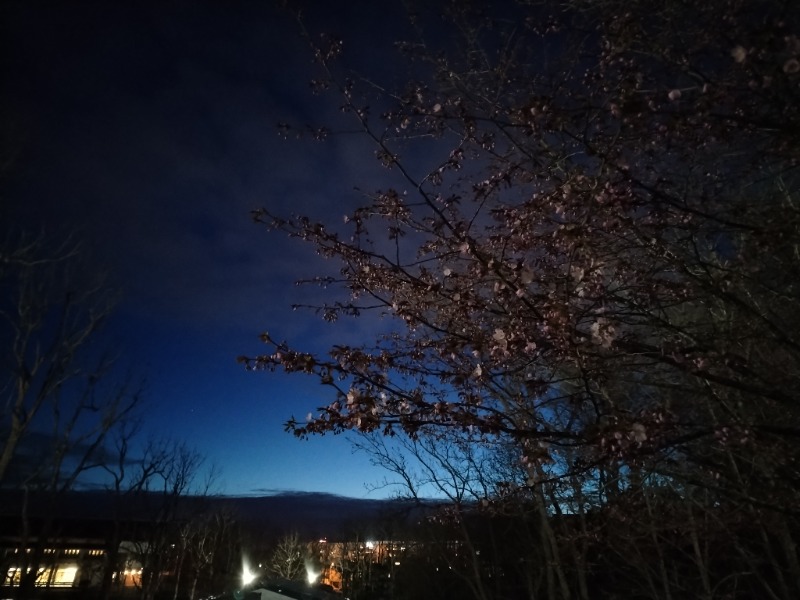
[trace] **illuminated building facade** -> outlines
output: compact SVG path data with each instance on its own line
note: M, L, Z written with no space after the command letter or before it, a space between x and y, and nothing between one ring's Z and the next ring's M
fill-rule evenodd
M35 584L38 587L54 588L75 587L94 587L100 585L105 558L105 549L88 544L81 540L64 541L58 546L45 548L38 562ZM3 586L19 586L24 572L29 572L32 567L26 566L30 561L29 557L34 552L34 548L16 548L3 548L2 562L3 568Z

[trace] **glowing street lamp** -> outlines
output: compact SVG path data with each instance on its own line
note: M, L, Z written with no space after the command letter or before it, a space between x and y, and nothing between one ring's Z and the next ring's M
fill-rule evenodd
M245 587L252 583L257 578L257 574L251 571L246 561L243 561L242 578L242 585Z

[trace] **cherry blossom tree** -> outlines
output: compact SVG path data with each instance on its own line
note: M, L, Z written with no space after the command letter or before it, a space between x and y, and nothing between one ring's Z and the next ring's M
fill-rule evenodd
M410 66L407 84L394 88L375 78L354 75L341 65L347 42L308 34L318 64L315 90L332 94L374 147L375 158L387 169L386 186L363 194L367 200L340 222L257 210L255 221L314 245L321 256L338 262L338 274L310 278L333 292L318 309L328 321L379 314L387 325L364 345L337 345L320 354L265 332L266 353L242 359L250 369L276 369L315 377L331 390L330 402L286 424L298 437L348 431L417 437L446 430L512 441L527 478L516 484L521 491L559 480L572 480L602 503L655 480L673 482L678 496L703 488L758 518L766 538L786 530L800 506L797 440L800 433L800 340L798 164L800 149L800 13L793 3L731 0L695 4L574 0L509 3L491 10L465 3L447 5L444 23L432 24L424 10L412 15L415 36L396 45ZM767 526L762 510L784 515Z
M296 435L352 430L414 433L424 426L466 428L517 437L530 463L550 459L563 448L586 447L589 460L610 460L633 454L673 451L732 432L777 443L794 438L798 349L796 307L798 219L796 192L798 61L797 15L751 2L723 2L723 6L667 7L653 13L649 4L575 3L562 7L517 7L513 25L461 7L449 14L463 36L452 55L429 48L424 38L399 45L423 76L381 100L388 107L378 119L361 103L364 80L340 80L336 59L341 43L315 48L326 89L336 90L386 166L400 174L403 185L375 191L364 206L346 216L346 228L304 216L284 217L258 210L256 220L314 244L321 255L341 261L340 278L317 278L320 284L341 283L350 295L320 306L328 320L376 310L398 325L367 346L334 346L327 355L315 355L263 334L271 352L244 360L252 368L276 368L312 374L332 389L332 402L304 420L289 421Z

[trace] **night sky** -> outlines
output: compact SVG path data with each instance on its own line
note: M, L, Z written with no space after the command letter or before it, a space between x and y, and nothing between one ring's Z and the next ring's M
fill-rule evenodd
M308 301L319 290L294 286L294 280L332 269L310 249L253 224L249 211L264 206L279 213L302 212L338 221L359 198L354 186L370 187L380 181L380 169L359 137L344 135L323 143L279 137L277 122L326 123L338 119L336 102L311 96L312 57L293 20L268 2L18 2L3 2L0 17L0 124L5 145L17 157L0 184L0 219L55 238L71 234L85 242L90 262L110 271L112 284L122 290L122 301L106 336L122 361L146 381L146 431L183 439L221 467L224 494L253 494L279 490L319 491L361 497L384 475L341 436L299 441L283 431L283 423L331 400L317 383L279 374L247 373L236 356L261 352L258 336L263 330L313 349L366 338L376 325L369 318L332 326L308 311L292 311L292 303ZM328 29L346 39L345 57L367 70L386 72L385 54L400 17L380 3L332 2L328 8L307 11L311 30Z

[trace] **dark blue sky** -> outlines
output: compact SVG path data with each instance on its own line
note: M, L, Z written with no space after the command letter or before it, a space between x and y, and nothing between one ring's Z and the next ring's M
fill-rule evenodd
M185 439L223 469L224 492L231 494L286 489L365 496L365 485L384 476L340 436L300 442L283 432L283 422L331 400L315 383L278 374L246 373L236 361L238 355L259 353L261 330L317 348L370 335L370 319L331 326L309 313L291 311L291 303L308 299L309 289L294 287L293 280L329 268L308 249L253 225L249 212L264 205L277 212L306 212L338 220L357 199L353 186L368 187L382 176L360 139L347 135L323 143L280 139L275 128L279 121L326 123L337 118L336 102L311 97L308 83L313 75L311 57L292 20L269 2L9 2L0 6L0 124L6 145L18 156L2 182L0 217L55 237L72 232L85 241L94 264L110 269L112 282L123 290L123 300L109 334L123 361L147 380L147 429ZM324 11L310 10L310 26L342 34L349 57L367 70L386 70L384 57L400 16L379 3L331 2Z

